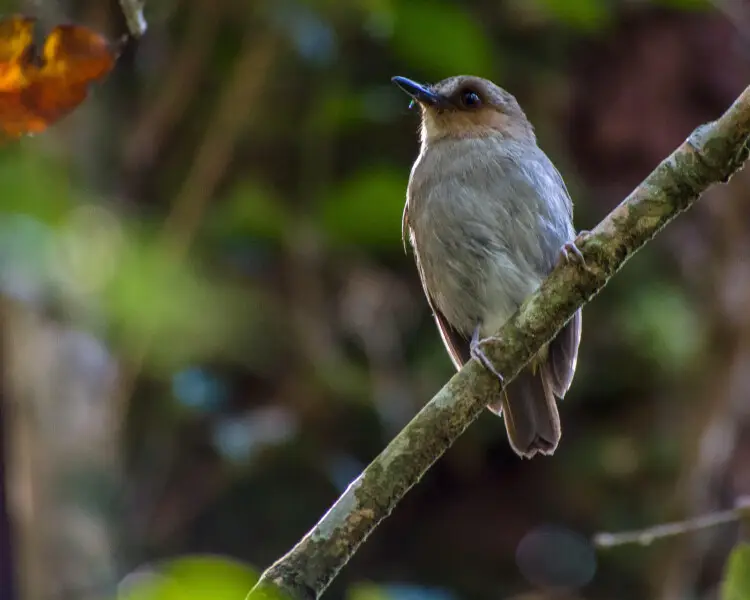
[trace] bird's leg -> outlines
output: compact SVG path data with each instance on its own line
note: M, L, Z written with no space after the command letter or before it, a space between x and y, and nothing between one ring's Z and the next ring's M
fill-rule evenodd
M586 230L582 230L573 241L565 242L561 248L560 253L560 258L565 260L567 262L574 260L583 266L587 270L589 269L579 248L578 249L578 244L586 240L587 237L590 236L590 231Z
M498 378L501 383L504 382L504 378L495 368L481 348L481 344L487 341L499 339L499 338L493 336L488 338L480 339L479 336L480 327L478 325L474 331L470 343L470 355L484 366L488 370Z

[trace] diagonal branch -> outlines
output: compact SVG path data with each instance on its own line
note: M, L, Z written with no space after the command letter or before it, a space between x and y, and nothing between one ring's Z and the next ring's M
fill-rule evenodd
M588 268L572 263L558 266L499 332L499 341L487 346L485 352L508 383L514 378L536 352L559 331L578 309L593 298L630 257L681 212L687 210L710 185L728 180L748 159L750 134L750 88L747 88L723 116L716 121L698 128L579 244ZM247 598L271 597L280 591L297 600L317 599L378 524L389 515L406 493L479 415L492 397L498 393L499 382L472 359L447 383L349 487L312 530L288 553L267 570Z

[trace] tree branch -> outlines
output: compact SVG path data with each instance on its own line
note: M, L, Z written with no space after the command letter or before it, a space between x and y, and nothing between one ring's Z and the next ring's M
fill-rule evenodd
M670 156L665 160L579 244L587 269L575 263L560 264L498 333L499 340L484 349L498 370L505 375L506 384L512 380L540 348L554 336L578 309L594 297L629 258L676 216L690 207L710 185L728 180L743 164L749 153L747 144L750 134L750 91L749 87L719 120L700 127ZM293 549L269 568L247 598L253 599L281 592L297 600L317 599L378 524L389 515L406 493L479 415L499 391L500 383L472 359L449 381L348 488L333 506Z
M143 14L143 9L145 4L145 0L119 0L120 7L126 22L126 25L129 33L132 37L137 39L141 37L146 33L147 27L147 23Z
M595 547L602 548L609 548L629 544L636 544L649 547L654 541L670 537L686 534L746 519L750 516L750 498L741 498L735 507L731 509L699 516L685 521L661 524L639 530L614 533L597 533L592 540Z

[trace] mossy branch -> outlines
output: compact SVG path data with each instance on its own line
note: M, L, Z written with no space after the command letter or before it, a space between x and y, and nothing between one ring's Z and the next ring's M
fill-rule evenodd
M697 129L579 244L587 268L573 262L559 265L498 333L499 341L485 347L486 353L508 384L537 351L556 334L578 309L592 299L628 259L675 217L692 206L703 192L714 183L726 182L747 160L750 135L750 91L748 87L720 119ZM267 597L272 590L297 600L317 599L369 535L392 511L407 492L480 414L491 399L498 394L499 382L472 359L448 382L347 489L334 505L291 551L266 570L248 598Z

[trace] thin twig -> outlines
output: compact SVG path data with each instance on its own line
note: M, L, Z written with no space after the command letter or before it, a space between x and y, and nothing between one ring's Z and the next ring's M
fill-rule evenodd
M705 190L714 183L725 182L747 161L750 135L750 91L749 87L718 121L700 127L588 235L578 243L587 267L574 263L561 263L498 333L497 341L485 349L495 368L504 375L506 386L542 347L553 338L577 310L593 298L634 254L680 213L691 207ZM496 397L501 383L473 360L467 363L432 399L348 488L333 506L291 551L266 570L248 598L266 598L281 593L297 600L309 600L318 598L370 534L393 510L408 491L481 413L492 398Z
M592 541L595 546L601 548L609 548L622 545L633 544L648 546L656 540L681 535L730 523L736 522L746 517L750 508L750 500L745 499L732 509L705 515L684 521L662 524L636 531L612 533L599 533L594 536Z
M125 19L127 28L130 36L137 39L141 37L146 33L148 25L143 13L145 2L144 0L118 0Z
M143 113L135 122L124 143L123 158L123 168L127 174L135 173L145 165L152 163L162 150L164 144L184 114L202 80L201 73L211 54L224 5L217 0L213 2L197 2L190 10L185 33L182 37L181 48L170 62L170 67L159 87L159 94L143 107Z

